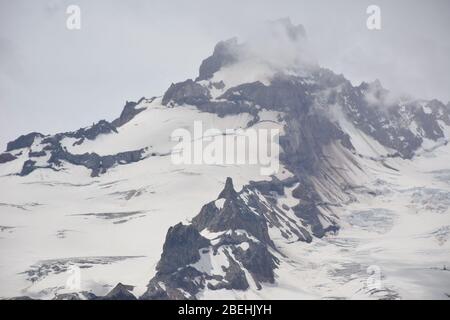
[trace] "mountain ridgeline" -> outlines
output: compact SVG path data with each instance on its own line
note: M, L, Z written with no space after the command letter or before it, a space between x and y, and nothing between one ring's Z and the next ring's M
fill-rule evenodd
M339 233L340 223L332 208L354 201L352 191L358 183L353 180L353 172L365 172L358 159L367 158L384 165L387 158L413 159L427 145L447 144L446 128L450 125L450 105L436 100L426 101L406 97L396 98L377 81L355 86L343 76L301 59L293 66L279 66L260 58L261 62L270 73L268 78L242 83L234 83L226 77L241 65L254 62L253 56L248 56L246 43L241 44L235 39L217 43L212 55L202 62L198 77L171 85L162 97L161 104L167 108L194 107L203 112L215 114L222 118L245 113L252 116L246 127L251 127L259 122L261 111L277 111L280 115L278 122L283 125L284 132L280 139L280 163L292 175L284 179L274 175L267 181L251 181L239 191L234 188L232 177L227 178L223 189L218 198L204 205L189 224L176 224L168 230L156 272L141 299L200 299L203 290L246 290L251 287L258 289L276 282L276 270L283 255L278 249L272 237L276 234L286 241L309 243L330 233ZM143 104L155 100L143 98L137 102L128 102L119 118L111 122L103 120L87 128L53 135L30 133L8 143L6 151L0 155L0 165L23 160L18 176L27 176L38 170L61 170L66 163L89 168L92 177L106 174L110 168L140 161L150 156L145 148L107 155L92 153L72 154L60 141L72 137L73 145L79 145L103 135L116 135L120 128L144 111ZM303 26L293 26L290 21L282 20L273 24L286 35L287 40L295 44L307 41ZM383 152L368 153L362 151L352 138L352 131L356 131L382 148ZM296 203L288 205L280 203L279 198L285 196L286 190L291 190ZM116 291L130 299L128 291L120 287ZM26 153L25 161L20 156Z

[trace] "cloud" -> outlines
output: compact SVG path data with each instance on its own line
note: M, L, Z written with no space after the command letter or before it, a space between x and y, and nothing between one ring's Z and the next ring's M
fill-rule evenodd
M273 21L262 24L258 30L252 32L251 36L246 40L241 53L241 59L256 60L266 64L276 70L283 71L291 69L299 69L316 64L316 60L312 53L311 49L309 48L305 30L302 25L294 25L289 18L285 18Z
M316 56L319 64L345 76L358 85L362 80L369 82L379 78L383 86L393 91L406 91L417 97L438 98L444 101L450 100L450 38L447 33L450 28L450 1L436 0L432 3L416 0L378 1L382 16L382 30L373 32L366 29L366 8L371 2L366 0L318 1L294 0L257 0L235 1L203 0L136 0L132 1L110 0L63 0L0 0L0 83L0 147L21 134L32 131L55 132L63 130L73 130L101 119L113 119L119 114L125 101L147 96L163 94L170 83L196 77L200 62L207 56L218 41L237 36L241 39L252 39L244 54L248 57L257 56L266 63L266 68L257 72L269 75L275 70L314 61ZM289 16L295 24L304 24L308 36L306 49L302 41L292 41L282 28L274 31L265 30L264 22ZM78 4L82 11L82 29L78 32L69 32L65 26L65 7L70 4ZM295 52L303 52L299 59Z
M220 43L227 48L227 52L232 56L233 63L229 63L220 69L214 76L213 81L217 82L222 81L229 87L235 86L239 84L260 81L266 84L278 73L289 74L300 74L311 68L317 66L317 62L308 44L305 30L302 25L294 25L289 18L284 18L273 21L268 21L253 27L251 32L239 44L236 38Z

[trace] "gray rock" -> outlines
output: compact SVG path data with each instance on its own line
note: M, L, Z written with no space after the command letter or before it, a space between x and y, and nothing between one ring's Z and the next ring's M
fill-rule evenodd
M83 291L81 292L68 293L60 294L56 294L53 300L97 300L100 298L91 292Z
M274 274L274 270L277 266L278 259L275 259L273 255L269 252L264 244L248 241L249 245L248 249L244 251L241 247L237 247L232 251L237 260L241 262L244 267L251 273L254 279L261 289L259 283L262 282L275 283Z
M234 188L231 178L228 178L219 198L226 200L222 209L217 208L214 201L205 205L197 216L192 220L192 224L187 226L179 224L169 229L163 249L163 253L157 267L157 273L150 281L146 292L140 299L196 299L196 295L206 287L212 290L246 290L250 287L244 268L247 270L260 289L262 282L274 283L275 279L274 270L279 262L269 251L268 246L275 247L268 234L267 225L263 215L255 214L245 202L243 197ZM224 275L214 274L201 269L199 270L193 265L201 259L200 253L209 255L212 259L220 252L225 255L228 265L221 266ZM211 232L226 231L216 239L213 246L209 240L202 237L199 232L206 228Z
M102 300L137 300L137 299L131 291L133 291L134 287L129 285L125 285L121 283L118 283L109 293L102 298Z
M145 97L143 97L137 102L131 102L127 101L121 114L119 118L115 119L112 123L113 126L117 128L122 126L131 120L138 114L144 110L146 109L144 108L137 108L135 107L141 103L141 102L145 100ZM152 97L151 101L154 99Z
M230 290L248 290L249 286L245 273L241 268L239 264L234 260L228 252L225 252L228 259L229 265L228 267L224 267L225 276L224 279L226 281L222 281L215 285L208 284L208 287L213 290L227 289Z
M213 54L202 62L199 71L199 75L195 81L207 80L212 78L213 74L219 70L223 67L232 63L236 61L237 57L236 57L238 46L237 38L233 38L226 41L221 41L215 46Z
M198 230L202 230L206 228L212 232L216 232L232 230L244 230L266 244L273 245L272 241L270 239L266 222L262 217L254 213L234 189L231 177L226 179L225 187L217 199L225 199L222 209L218 209L213 202L210 203L204 206L196 217L192 219L192 223Z
M197 262L200 258L199 249L210 246L210 244L208 240L200 235L196 228L191 225L184 225L180 223L170 228L167 234L162 253L161 258L156 268L159 274L169 274L175 271L179 268Z
M51 150L51 156L47 163L57 166L57 167L61 165L61 161L66 161L72 164L85 166L86 168L91 169L91 176L95 177L105 173L109 169L115 165L126 164L139 161L144 158L145 150L143 149L119 153L114 155L100 156L95 153L87 153L79 155L72 154L63 149L59 143Z
M42 137L44 136L40 133L35 132L25 135L21 136L15 140L8 143L6 151L10 151L28 147L30 147L33 143L36 137Z
M162 101L162 105L167 105L171 102L181 105L186 104L198 106L207 103L211 97L208 89L190 79L186 80L186 81L174 84L171 85L164 95Z
M223 117L227 115L234 115L244 113L250 113L256 118L258 111L254 105L239 102L221 101L209 101L202 104L197 105L198 109L204 112L213 113L217 114L219 117Z
M43 150L39 151L35 151L37 152L30 151L28 154L29 157L42 157L46 155L46 152Z
M90 127L86 128L82 128L74 133L66 133L65 136L80 139L74 144L80 144L86 139L91 140L95 140L98 136L102 134L117 133L116 127L110 123L104 120L100 120L99 122L94 124Z
M195 296L201 289L205 288L205 279L204 274L192 267L185 267L178 270L179 271L169 274L157 274L149 283L147 291L138 299L145 300L183 300L190 299L188 300L196 299Z
M224 188L220 193L218 197L218 199L225 198L223 199L236 198L238 194L236 191L235 191L232 180L230 177L227 177Z
M0 164L9 162L14 160L18 158L10 153L3 153L1 154L0 155Z
M18 174L21 176L25 176L27 175L36 169L38 167L35 167L36 162L32 160L28 160L24 162L21 172Z
M19 297L14 297L7 299L10 300L37 300L35 299L34 299L28 296L17 296Z
M271 84L267 86L258 81L253 83L243 84L229 89L221 96L219 98L237 103L238 102L248 101L256 105L269 109L273 109L281 111L292 110L303 110L303 112L307 112L311 103L311 99L306 92L306 86L299 82L293 82L291 78L283 77L278 77L272 80Z

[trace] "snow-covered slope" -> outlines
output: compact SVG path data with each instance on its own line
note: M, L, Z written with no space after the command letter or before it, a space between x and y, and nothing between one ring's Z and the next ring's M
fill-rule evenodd
M145 287L152 274L154 266L159 258L166 231L171 225L194 216L197 210L223 187L225 176L233 176L241 186L251 180L265 179L255 165L242 166L200 165L173 165L169 153L171 144L170 135L175 128L192 126L194 120L200 120L216 128L239 127L249 119L245 114L222 118L210 113L200 113L192 107L164 108L165 114L157 99L131 121L119 129L117 134L100 136L92 141L87 141L78 147L85 151L111 154L117 151L126 151L133 144L139 148L153 146L158 155L149 156L138 162L116 166L98 177L91 177L89 168L65 163L56 171L49 169L38 169L23 177L14 174L27 156L28 148L17 149L18 159L0 166L2 191L0 203L1 217L1 256L10 258L1 260L1 296L32 295L47 287L65 286L67 274L54 272L39 277L35 280L24 272L53 260L50 265L69 264L80 257L119 257L107 263L100 262L92 264L92 268L82 269L82 287L88 290L92 287L96 294L103 294L121 278L123 282Z
M254 51L261 43L230 41L218 43L212 56L203 61L198 78L171 85L163 96L127 103L120 117L110 122L104 120L76 131L49 135L31 133L9 143L0 160L0 297L27 296L46 299L120 297L209 299L218 298L308 299L319 298L448 298L450 291L450 145L450 106L435 100L395 99L377 81L354 86L342 76L320 67L306 54L304 29L283 19L270 27L282 53ZM272 176L262 175L260 164L175 164L171 157L178 142L171 134L181 128L192 132L199 120L206 129L277 129L280 133L280 169ZM199 140L208 141L211 137L203 136Z

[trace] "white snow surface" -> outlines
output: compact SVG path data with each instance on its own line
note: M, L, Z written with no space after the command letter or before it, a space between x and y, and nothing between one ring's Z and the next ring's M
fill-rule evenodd
M76 153L93 152L100 154L110 154L145 147L163 155L150 157L138 162L114 167L105 174L95 178L90 178L90 169L65 163L61 171L38 169L27 176L21 177L11 174L19 172L29 150L24 150L18 159L0 166L0 182L2 189L0 196L0 257L0 297L28 295L34 297L52 298L56 292L63 292L69 274L52 272L33 282L29 280L26 271L51 259L54 266L63 263L54 260L70 260L66 264L75 259L89 257L120 257L120 259L97 264L81 269L81 289L99 294L103 294L120 282L137 286L137 292L143 292L148 282L155 272L154 268L160 257L166 233L170 226L194 217L204 204L216 198L224 186L226 177L232 177L236 188L240 189L251 180L264 180L270 177L262 176L258 165L173 165L169 153L175 142L170 141L170 136L175 128L186 128L191 131L194 121L201 120L205 130L209 128L225 129L244 127L251 118L246 114L221 118L211 113L203 113L190 106L181 106L173 108L162 107L158 98L131 121L119 129L119 133L99 136L95 141L86 140L79 146L66 145L69 151ZM282 129L280 125L264 121L260 126L273 126ZM264 118L271 117L269 112Z
M70 276L64 269L74 265L80 267L80 290L103 295L119 282L136 286L135 295L143 293L148 282L154 275L168 228L181 221L186 223L199 212L204 204L214 200L223 188L227 176L231 177L238 191L248 182L269 179L260 175L259 166L229 165L173 165L168 154L174 143L170 141L170 132L179 127L192 128L194 120L201 120L210 127L222 129L244 127L250 118L248 114L220 118L188 106L164 108L158 99L145 105L146 109L114 133L75 146L68 140L63 143L73 153L95 152L104 155L147 147L149 151L160 154L132 164L116 166L103 175L91 179L90 171L83 167L65 164L62 171L39 169L24 178L10 174L21 169L26 151L14 161L0 166L0 297L27 296L50 299L57 293L68 292L66 283ZM422 153L411 160L392 158L382 161L376 158L389 152L340 118L341 125L363 152L355 157L361 169L348 173L357 183L352 187L354 200L333 208L333 214L338 217L341 228L337 234L313 239L312 243L288 241L272 229L270 234L279 252L273 252L280 260L275 284L263 284L262 290L258 290L247 274L251 287L248 291L204 289L197 298L204 299L367 299L388 298L411 299L448 299L450 290L450 144ZM205 251L195 266L202 270L212 269L219 274L223 259ZM286 196L278 198L278 204L293 207L298 201L291 195L294 187L285 189ZM289 172L281 166L279 177L289 176ZM264 122L264 126L280 126L271 122ZM286 210L289 217L295 218L292 210ZM340 153L333 149L337 158ZM213 238L214 234L204 235Z

